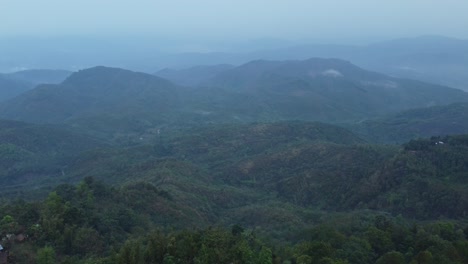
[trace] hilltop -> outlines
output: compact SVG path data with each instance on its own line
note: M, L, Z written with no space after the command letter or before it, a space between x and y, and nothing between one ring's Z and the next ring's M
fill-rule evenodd
M52 85L41 85L1 105L0 109L2 118L13 119L23 121L41 123L62 123L69 120L84 117L92 117L102 115L135 116L151 113L163 114L171 106L176 105L178 98L178 94L174 85L163 79L147 74L133 72L116 68L96 67L90 69L79 71L73 74L60 84Z

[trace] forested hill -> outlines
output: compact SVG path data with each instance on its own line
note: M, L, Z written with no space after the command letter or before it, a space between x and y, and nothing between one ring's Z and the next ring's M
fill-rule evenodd
M468 134L468 103L454 103L454 104L413 109L405 111L386 117L377 119L369 120L355 124L347 125L352 131L371 142L384 143L402 143L412 139L429 137L434 136L441 136L463 134Z
M467 202L466 181L468 141L466 135L413 141L406 143L400 151L383 147L300 140L301 144L285 144L257 152L241 151L243 157L223 156L225 162L207 158L214 154L204 151L203 145L193 146L192 153L183 152L185 157L161 155L156 144L153 148L138 147L111 154L107 151L86 160L77 160L82 172L86 171L85 164L92 165L85 174L109 177L127 177L127 183L110 187L89 176L76 186L60 184L42 201L32 203L21 201L0 205L0 235L14 234L13 239L4 244L19 263L29 263L45 258L74 263L85 261L96 263L189 263L199 261L203 263L279 263L286 261L301 263L443 263L458 264L467 262L468 228L465 221ZM212 148L214 152L227 145L222 144ZM197 137L211 134L199 130ZM245 150L256 145L242 146Z
M152 75L115 68L97 67L75 72L62 83L57 85L42 85L0 105L0 118L40 123L63 123L74 124L88 128L99 122L112 123L107 120L116 120L128 127L131 122L141 124L141 131L163 125L169 125L175 127L197 124L267 122L283 120L297 120L331 122L353 122L413 108L468 101L468 94L460 90L410 80L398 79L361 69L348 62L335 59L311 59L303 61L255 61L233 68L224 69L205 81L203 86L195 88L180 87L164 79Z
M192 100L196 110L205 114L202 118L218 117L220 112L226 121L245 120L251 122L262 120L316 120L325 122L356 121L369 118L374 118L385 114L394 113L412 108L446 104L456 102L466 102L468 98L467 93L457 89L410 80L394 78L381 74L364 70L348 62L336 59L312 59L301 61L254 61L222 72L204 82L204 86L192 92Z
M433 218L442 217L466 219L468 204L468 136L463 134L458 136L434 137L428 139L412 140L404 145L404 150L389 160L373 175L361 183L358 193L362 194L361 201L366 201L368 208L385 210L419 218Z
M76 182L88 176L116 185L140 180L150 182L173 194L175 199L213 220L212 211L205 208L208 203L214 211L225 209L226 204L208 199L212 195L222 195L234 208L249 200L253 202L261 196L275 194L276 199L296 205L326 210L379 209L422 219L430 219L440 216L456 218L465 216L463 210L452 208L455 198L461 209L466 205L464 186L466 182L467 150L463 135L428 140L410 141L400 152L397 146L371 145L345 129L326 124L297 122L263 123L246 125L215 125L180 131L174 134L165 134L164 130L145 143L128 147L111 146L107 143L68 129L4 121L0 130L2 153L2 176L4 193L20 181L25 192L31 187L48 186L62 182ZM453 198L431 201L424 193L435 193L437 189ZM421 197L411 191L416 188ZM423 146L410 150L411 146ZM231 191L220 191L226 187ZM446 212L442 208L451 208ZM440 204L435 211L435 204Z
M366 71L341 60L313 59L305 61L258 61L222 71L199 87L182 87L155 76L115 68L97 67L74 73L60 84L40 86L0 105L0 115L13 119L52 124L31 124L8 120L0 121L0 236L4 247L11 253L10 262L30 263L53 259L66 263L357 263L467 263L467 210L468 206L467 165L468 147L466 134L413 140L401 145L376 145L370 142L389 142L389 133L402 128L397 140L415 137L411 132L414 126L422 135L439 132L433 128L443 128L452 133L450 125L457 121L463 134L466 103L411 110L384 119L362 122L354 128L359 134L339 126L303 120L354 121L417 106L435 105L466 100L466 93L450 88L394 78Z
M1 197L8 197L15 193L15 197L20 196L20 193L30 191L38 187L46 185L51 186L57 184L55 178L62 173L64 167L69 159L83 152L94 148L106 146L107 143L79 133L72 130L54 126L37 125L13 121L0 120L0 179L2 183L0 187Z
M41 123L62 123L67 120L85 116L93 116L109 114L137 116L148 112L161 115L165 112L170 111L177 105L178 93L174 85L167 81L149 74L137 73L120 69L101 67L96 67L74 73L61 84L57 85L41 85L5 103L0 106L0 116L4 118Z

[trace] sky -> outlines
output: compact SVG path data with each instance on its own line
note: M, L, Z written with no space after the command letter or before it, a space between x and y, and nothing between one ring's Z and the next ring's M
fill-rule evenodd
M348 41L410 37L425 35L440 35L468 39L468 1L464 0L240 0L76 0L0 0L0 37L32 36L36 37L65 36L117 36L140 35L162 36L185 39L259 39L266 38L286 40L311 40Z

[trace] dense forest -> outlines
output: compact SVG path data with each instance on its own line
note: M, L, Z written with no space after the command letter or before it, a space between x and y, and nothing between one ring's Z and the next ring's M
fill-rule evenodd
M10 263L179 263L466 263L468 259L468 225L466 218L468 199L466 173L468 169L468 136L435 137L410 141L400 146L370 144L343 128L319 123L295 122L268 123L245 125L217 125L181 131L164 137L155 137L152 142L124 146L103 142L75 132L55 127L5 121L1 135L8 144L2 144L1 153L5 181L9 175L31 175L2 190L3 198L0 211L2 246L8 250ZM70 156L58 155L51 150L67 152ZM57 133L52 140L43 134ZM26 131L29 136L17 136Z
M467 93L457 89L389 76L364 70L343 60L315 58L303 61L255 61L239 66L198 67L180 71L166 70L158 74L167 76L174 82L148 74L107 67L97 67L73 73L62 71L29 71L8 76L9 83L47 82L0 103L0 202L0 263L282 263L358 264L375 263L468 263L468 136Z

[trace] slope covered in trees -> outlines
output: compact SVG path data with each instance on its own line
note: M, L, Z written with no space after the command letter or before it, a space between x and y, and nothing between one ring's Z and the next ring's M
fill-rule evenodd
M260 227L247 229L237 224L226 227L215 227L175 230L168 227L168 222L157 221L169 215L165 208L174 209L170 196L152 185L140 183L112 189L88 177L76 186L60 185L42 201L33 203L21 201L0 206L0 235L6 239L2 242L13 263L29 263L45 261L68 263L282 263L348 263L352 264L383 263L441 263L454 264L467 262L468 233L466 223L440 220L422 223L380 213L358 212L343 214L332 213L326 214L315 213L317 219L314 225L301 229L289 236L287 244L277 244L258 232ZM281 234L281 230L267 229L268 234Z
M216 112L223 111L231 114L236 114L236 118L243 120L315 120L327 122L354 121L417 107L424 107L464 101L468 99L467 94L463 91L441 86L410 80L394 78L381 74L364 70L348 62L335 59L321 59L316 58L302 61L254 61L225 71L206 81L207 88L199 90L199 94L205 90L203 98L210 98L204 103L205 111L210 112L208 106L215 106Z
M39 187L37 183L45 180L49 186L56 183L53 179L62 174L67 161L71 158L87 150L99 147L105 146L106 143L73 131L70 129L66 129L54 126L36 125L14 121L0 120L0 179L2 183L0 187L2 197L7 197L16 192L28 191L34 188Z
M87 116L111 115L138 117L138 115L158 114L158 118L169 110L173 110L172 106L176 105L178 98L177 92L174 85L165 80L151 75L119 69L99 67L80 71L73 74L62 83L58 85L41 85L30 91L0 106L1 116L5 118L40 123L62 123L68 120Z
M290 120L312 120L345 121L367 118L407 108L466 100L466 93L453 89L393 78L363 70L343 61L314 59L306 61L269 62L258 61L223 71L197 88L180 87L155 76L118 69L99 67L77 72L58 85L43 85L1 105L0 116L56 125L39 125L6 120L0 122L0 174L2 203L0 207L0 234L14 261L21 263L56 261L67 263L445 263L465 263L467 259L467 193L468 148L466 135L440 136L409 141L402 145L377 145L368 142L398 142L419 136L464 133L465 103L411 110L384 119L362 122L353 128L361 137L347 129L329 124ZM354 98L355 102L341 103Z
M303 61L255 61L233 68L224 70L207 79L202 87L189 89L177 86L166 80L155 76L115 68L97 67L80 71L73 74L59 85L42 85L0 105L0 117L10 119L41 123L66 123L87 128L107 129L111 127L116 129L119 123L129 131L131 126L137 126L141 132L159 125L168 125L173 127L190 126L195 124L220 123L259 122L285 120L296 120L338 122L354 121L413 108L468 101L468 94L460 90L410 80L398 79L361 69L345 61L334 59L311 59ZM99 123L106 124L99 127Z
M14 234L14 239L4 244L18 263L32 262L51 256L65 263L150 263L154 262L243 263L281 263L286 260L301 263L418 263L428 261L443 263L464 263L466 259L466 209L468 205L466 179L468 147L465 136L453 136L410 141L401 147L370 145L344 128L318 123L288 122L242 125L215 125L179 131L170 135L164 134L142 144L126 147L116 145L110 146L87 136L55 127L3 121L0 135L3 142L19 154L14 166L6 164L11 151L1 159L7 169L2 182L6 184L3 193L13 197L40 197L46 190L34 190L41 185L53 188L46 198L29 202L4 200L0 211L1 235ZM11 192L17 179L31 183L20 186L21 192ZM20 244L17 239L27 235L27 239ZM35 158L41 166L33 167ZM73 183L55 186L61 182Z
M383 118L368 120L357 124L347 125L352 131L372 142L383 143L402 143L412 139L429 137L434 136L441 136L463 134L468 134L468 103L456 103L451 105L436 106L425 108L421 108L409 110Z

